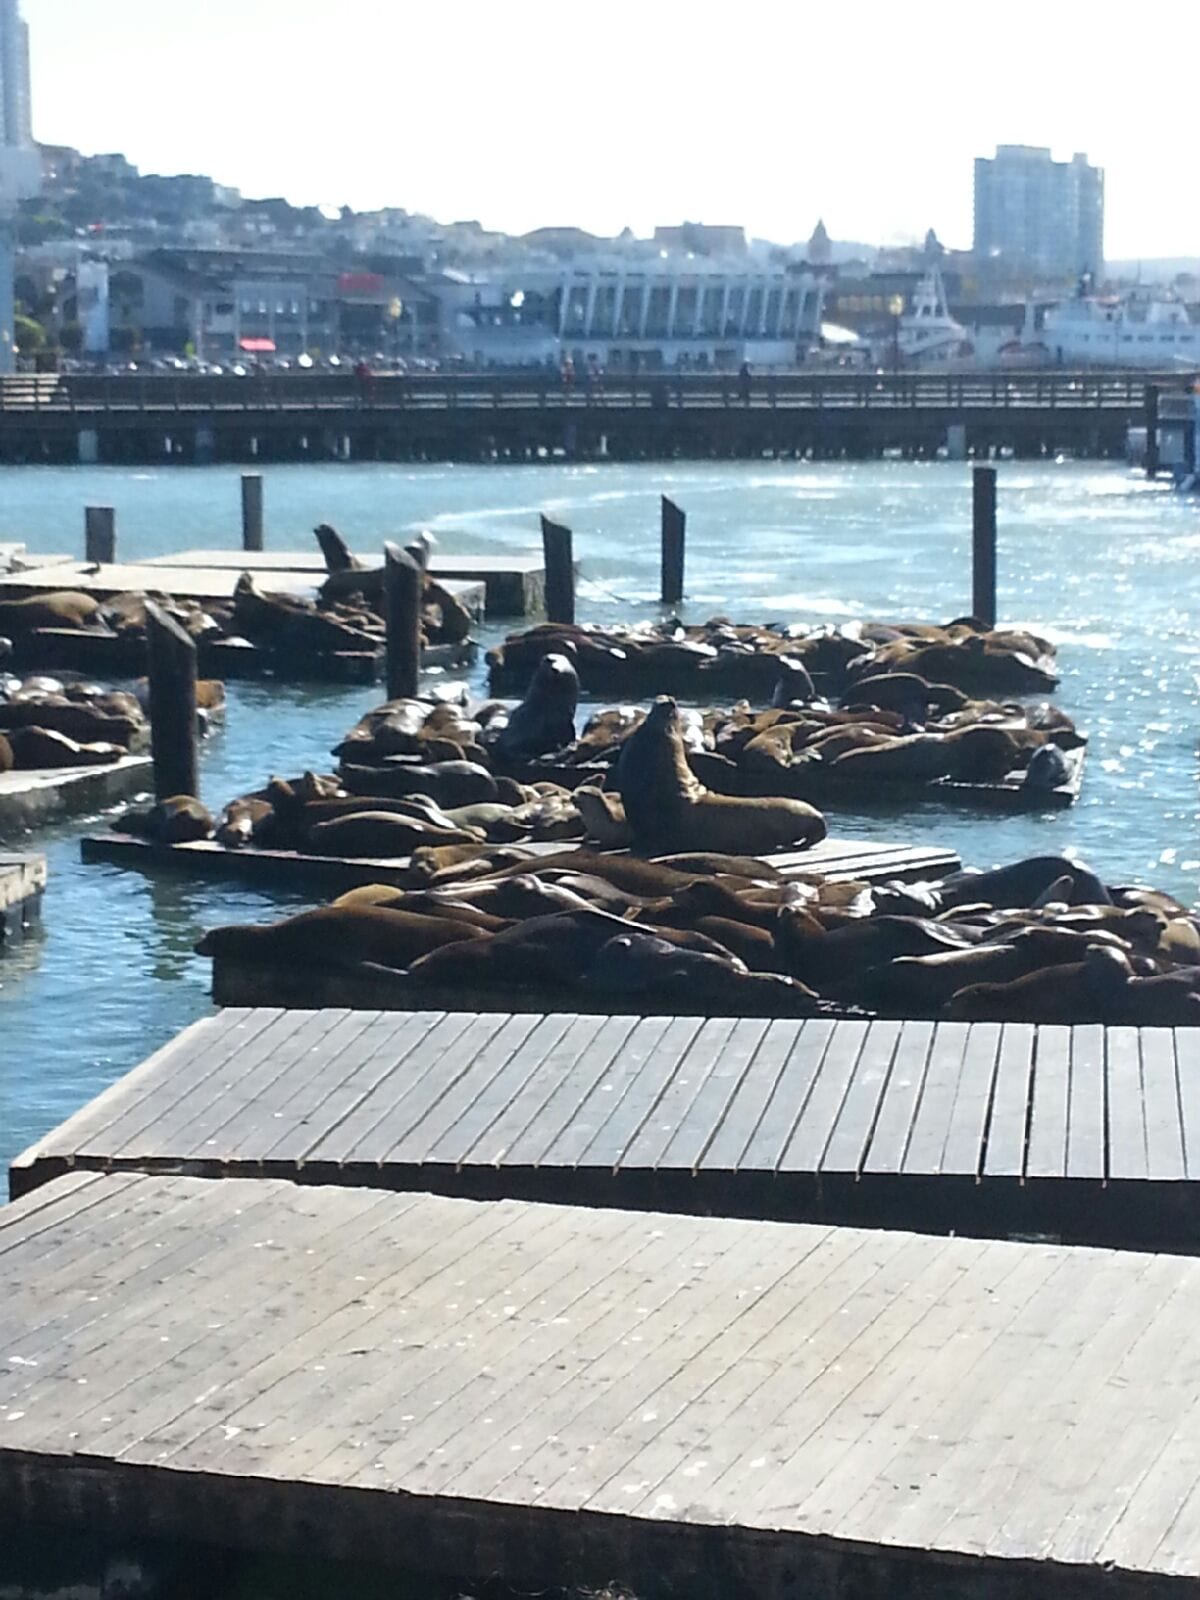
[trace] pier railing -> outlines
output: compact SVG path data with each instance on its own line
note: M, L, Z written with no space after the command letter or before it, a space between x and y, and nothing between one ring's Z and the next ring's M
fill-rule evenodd
M360 377L309 373L210 377L137 374L105 377L40 375L0 378L0 416L100 417L114 413L156 416L234 413L292 413L509 411L774 410L800 412L950 412L962 414L1003 411L1136 412L1143 407L1149 385L1179 385L1180 376L1124 371L874 374L825 372L752 375L747 382L735 374L577 375L572 383L548 369L526 374L381 374Z

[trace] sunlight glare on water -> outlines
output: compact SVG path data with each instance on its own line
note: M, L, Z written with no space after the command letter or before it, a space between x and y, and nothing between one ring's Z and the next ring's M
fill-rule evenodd
M742 621L947 620L970 610L970 480L964 465L890 462L848 465L779 463L500 467L364 465L267 469L267 548L311 550L314 525L330 520L365 554L386 538L431 528L444 552L515 552L536 546L541 509L572 525L581 569L580 618L611 621L657 616L659 494L668 493L688 510L688 619L723 613ZM1031 623L1060 643L1061 704L1092 737L1082 801L1071 812L1001 817L934 806L833 815L833 833L952 845L969 864L987 865L1039 852L1077 853L1111 881L1148 880L1194 903L1200 895L1195 726L1200 648L1200 505L1113 464L1000 464L1000 619ZM30 842L49 854L51 874L43 934L0 955L0 1159L2 1163L209 1008L208 965L191 952L203 928L227 920L266 920L304 900L79 864L81 824ZM130 560L192 548L235 547L238 537L239 469L16 469L0 470L0 542L23 541L34 551L78 551L85 503L116 506L120 558ZM205 799L215 808L271 775L329 765L329 749L378 691L232 685L226 730L212 740L204 761Z

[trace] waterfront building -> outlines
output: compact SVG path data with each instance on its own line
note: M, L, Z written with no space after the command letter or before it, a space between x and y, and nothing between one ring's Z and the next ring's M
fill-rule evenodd
M557 265L517 267L479 279L447 275L431 288L445 302L445 333L449 349L479 364L518 365L571 358L579 372L592 365L649 371L695 368L737 368L744 360L761 367L792 366L819 334L822 296L821 282L806 266L713 258L660 250L640 257L614 254L575 258Z
M30 66L29 29L20 12L19 0L0 0L0 126L2 130L0 142L9 147L31 147L33 142Z
M1017 271L1031 271L1051 277L1102 276L1103 268L1104 172L1090 165L1085 154L1076 153L1070 162L1055 162L1048 148L1001 144L994 157L975 160L974 223L974 254L982 260L996 259Z

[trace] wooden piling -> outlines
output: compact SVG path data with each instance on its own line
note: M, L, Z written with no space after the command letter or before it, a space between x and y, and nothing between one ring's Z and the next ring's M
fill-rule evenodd
M686 513L666 496L661 496L661 598L663 605L676 605L683 599L684 585Z
M197 674L197 647L195 641L176 621L152 601L145 602L147 636L151 734L155 795L160 801L182 795L200 797L196 684Z
M428 572L432 551L432 542L427 534L420 534L403 548L421 568L423 572Z
M545 602L547 619L553 622L573 624L575 620L575 574L573 556L573 536L571 528L555 523L543 515L541 521L546 574L545 581Z
M973 588L972 615L980 623L990 628L996 624L996 468L989 466L976 466L973 470Z
M1160 464L1159 441L1159 405L1160 391L1157 385L1147 384L1145 390L1145 423L1146 433L1145 456L1145 470L1147 478L1153 479L1157 476Z
M248 473L241 476L243 548L247 551L262 551L264 547L264 488L262 474Z
M421 659L421 617L424 580L423 569L410 553L389 541L384 544L385 564L384 594L386 629L386 686L388 699L410 698L418 694Z
M114 564L116 557L115 508L89 505L85 510L85 557L89 564Z

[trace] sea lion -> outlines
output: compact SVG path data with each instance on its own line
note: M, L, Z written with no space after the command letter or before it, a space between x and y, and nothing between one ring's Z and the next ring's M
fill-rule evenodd
M15 764L14 754L8 739L0 732L0 774L6 773L12 770Z
M952 1020L1078 1024L1111 1020L1118 1008L1120 994L1133 974L1127 960L1117 951L1101 948L1089 950L1080 962L1039 969L1006 983L981 983L961 988L944 1008L943 1015Z
M112 765L128 755L124 746L106 743L79 744L64 735L36 726L9 730L6 735L17 770L64 769Z
M630 928L606 941L582 976L583 986L602 994L628 996L685 996L694 1003L714 1006L732 1013L760 1010L769 1015L809 1015L819 1002L811 990L787 977L747 971L742 961L679 948L665 940Z
M349 966L365 960L394 969L404 969L429 951L449 944L486 939L490 936L466 921L459 922L373 906L342 907L330 906L266 926L238 925L217 928L207 932L196 947L200 955L257 963L282 963L320 968Z
M82 629L94 623L100 610L99 602L92 596L78 592L65 590L19 600L0 601L0 631L6 636L16 640L35 630L52 629Z
M670 697L657 698L645 720L623 745L615 780L638 848L647 851L747 851L762 853L785 848L803 848L825 838L826 828L822 814L803 802L779 798L742 798L712 794L691 772L679 730L677 707Z
M510 920L494 916L467 901L445 897L438 893L410 890L382 884L356 886L331 902L331 906L341 908L374 907L409 912L476 927L487 933L499 932L510 925Z
M1049 791L1060 787L1070 781L1070 767L1062 750L1057 743L1046 743L1034 751L1022 777L1022 788L1036 791Z
M1073 905L1111 905L1112 901L1104 884L1085 866L1061 856L1043 856L1026 859L1006 867L985 871L965 870L945 877L936 886L947 909L970 902L985 901L998 908L1029 906L1056 880L1067 877L1073 885L1069 903Z
M212 837L215 825L213 817L199 800L190 796L174 796L161 802L136 805L126 808L113 822L114 829L156 844L170 845L204 840Z
M573 793L573 801L583 821L587 837L607 849L621 849L629 847L633 840L633 833L625 817L624 808L619 796L592 785L583 785Z
M576 737L575 719L579 690L578 675L570 660L564 654L552 653L541 658L523 700L510 713L507 722L496 735L492 748L496 758L503 762L530 761L572 745Z
M815 688L811 677L803 662L795 656L782 656L778 659L777 668L778 675L770 704L775 708L785 708L800 704L808 704L816 698Z
M347 857L372 857L395 858L409 856L417 847L463 845L477 842L477 836L464 830L442 830L411 817L398 816L379 811L363 811L317 823L308 832L308 846L314 854Z
M343 770L343 782L350 793L400 798L416 794L426 794L444 809L496 800L498 792L497 780L486 768L467 761L453 760L421 766L391 765L369 768L347 765Z

